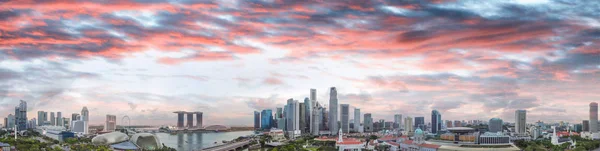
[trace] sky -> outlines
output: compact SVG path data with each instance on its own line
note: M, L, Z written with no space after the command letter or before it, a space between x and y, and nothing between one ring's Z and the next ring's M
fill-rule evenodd
M312 88L317 89L317 102L328 105L329 87L337 87L340 104L350 104L351 114L354 108L360 108L362 113L372 113L374 119L393 120L394 113L412 117L423 116L429 123L432 109L440 110L443 120L488 120L494 116L513 123L515 110L522 109L527 110L527 121L566 122L579 123L589 117L589 102L600 101L600 1L578 0L421 0L398 1L378 0L324 1L272 0L164 1L160 0L120 1L31 1L0 1L0 117L13 113L20 99L28 102L28 118L37 118L37 111L62 112L64 116L80 112L85 105L89 109L91 124L102 124L106 114L117 115L117 123L121 125L123 116L130 116L132 125L176 125L176 111L199 111L204 113L204 125L253 126L253 111L282 107L287 99L305 100Z

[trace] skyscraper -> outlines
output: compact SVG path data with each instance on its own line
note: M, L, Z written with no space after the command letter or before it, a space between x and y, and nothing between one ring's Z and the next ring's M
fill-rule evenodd
M340 104L341 112L341 126L343 133L348 133L349 131L349 104Z
M525 134L526 132L526 111L524 110L516 110L515 113L515 132L518 134Z
M79 120L80 116L78 113L77 113L72 113L71 119L72 121L81 120L80 118Z
M589 130L589 120L583 120L582 123L582 131L589 132L590 128Z
M42 111L38 111L38 118L37 116L38 123L37 121L38 126L42 126L47 120L48 116L47 118L47 112Z
M303 132L307 133L311 133L311 119L313 107L312 102L307 96L304 100L304 108L305 108L303 116L305 117L304 119L305 121L303 127L302 125L303 129L304 127Z
M84 106L82 109L81 114L81 119L83 122L83 134L88 134L89 131L88 130L89 126L88 128L89 120L89 112L87 108L87 107Z
M294 131L299 130L299 105L298 101L294 100L290 98L290 99L287 100L286 111L286 125L287 123L286 130L289 131Z
M329 110L329 128L332 135L337 135L338 131L338 106L337 91L335 87L331 87L330 90Z
M360 125L361 121L360 123L360 119L361 113L360 115L360 110L359 108L355 108L354 113L354 131L356 132L360 132L360 130L359 130L361 126Z
M260 112L256 111L254 111L254 129L256 130L260 129L260 120L261 122Z
M437 110L433 110L432 113L432 127L431 132L435 134L436 134L441 130L442 124L441 115Z
M323 110L321 106L317 103L317 105L313 109L312 124L311 122L312 127L312 131L311 133L316 136L318 136L320 133L320 126L322 122L321 121L323 117L322 116L322 110Z
M405 119L404 126L405 124L405 131L410 132L414 132L413 121L414 120L410 117L408 115Z
M5 127L8 129L14 129L15 125L14 127L15 123L15 116L11 114L10 113L7 117L7 119L6 123L7 123Z
M589 114L589 131L593 133L599 132L598 131L598 104L595 102L591 102L589 106L590 107Z
M56 126L56 120L55 113L54 112L50 112L50 122L52 126Z
M275 119L277 120L277 128L283 130L285 129L285 122L286 124L283 111L283 108L279 107L277 108L276 109L276 115Z
M373 132L373 120L371 116L371 113L368 113L364 114L364 122L363 124L364 128L364 132Z
M62 113L61 112L57 112L56 122L56 126L64 126L61 124L64 124L62 117Z
M300 103L299 101L298 106L299 104L298 110L299 108L298 114L299 112L299 129L302 133L306 133L305 129L306 123L306 116L305 118L306 110L305 112L306 107L304 103Z
M108 132L112 132L115 131L116 127L116 116L114 115L108 115L107 113L106 118L105 124L105 128L104 130Z
M316 92L317 94L316 89L310 89L310 100L315 101L316 101Z
M25 101L21 100L20 101L19 106L15 107L15 123L17 126L17 130L26 130L27 128L27 121L28 123L27 116L27 104Z
M272 129L270 128L272 127L271 125L272 121L271 120L273 119L272 114L272 110L270 109L264 109L266 110L262 110L261 115L261 129L266 130Z
M309 128L310 132L314 135L318 135L319 133L319 126L321 119L316 119L321 116L318 114L321 114L320 109L317 109L321 107L320 106L316 100L316 89L310 89L310 96L311 108L309 112L310 119Z
M402 122L402 114L395 114L394 117L394 125L397 125L399 128Z
M491 132L495 133L498 132L502 132L502 130L503 120L502 120L498 118L493 118L489 120L488 127L488 131Z
M425 129L424 117L415 117L414 120L414 128L419 128L423 130Z

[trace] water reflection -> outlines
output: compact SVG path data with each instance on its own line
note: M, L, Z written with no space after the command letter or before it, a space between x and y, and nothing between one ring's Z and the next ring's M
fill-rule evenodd
M230 141L241 136L245 136L249 135L254 134L253 131L240 131L238 132L230 132L208 133L199 133L195 132L191 133L180 133L176 134L162 133L156 133L159 139L167 146L177 149L178 151L182 151L199 150L203 148L214 146L214 142L218 142L218 144L222 144L222 140Z

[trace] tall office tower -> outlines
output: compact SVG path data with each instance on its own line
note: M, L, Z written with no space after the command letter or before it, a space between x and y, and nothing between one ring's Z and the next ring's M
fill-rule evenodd
M415 117L414 120L414 128L417 129L415 128L420 128L421 130L425 130L425 128L424 117Z
M453 125L455 126L453 127L461 127L462 126L461 121L455 120Z
M317 114L321 113L315 110L320 107L320 106L316 100L316 89L310 89L310 104L311 108L309 113L310 119L309 129L312 134L314 135L318 135L319 128L317 127L319 126L317 121L320 121L320 119L315 119L315 118L320 115L314 115ZM316 123L318 124L315 124Z
M373 132L374 128L373 130L373 120L371 116L371 113L368 113L364 114L364 122L363 120L364 124L363 124L364 126L364 132Z
M359 108L355 108L354 113L354 132L358 132L357 133L361 131L359 130L361 126L360 126L361 124L360 119L361 113L360 115L360 110Z
M582 125L582 131L589 132L590 128L589 130L589 120L583 120Z
M50 122L52 126L56 126L56 120L55 113L54 112L50 112Z
M413 121L414 120L410 117L408 115L405 119L404 126L405 124L405 131L410 132L414 132Z
M27 128L27 104L25 101L21 100L20 101L19 105L15 107L15 123L17 126L17 130L26 130Z
M276 115L275 119L277 120L277 128L283 130L285 129L285 121L283 109L284 108L278 107L276 109Z
M316 101L316 92L317 94L316 89L310 89L310 100L315 101Z
M5 126L6 124L5 128L10 129L14 129L15 125L14 127L15 123L15 116L11 114L9 114L6 119L7 120Z
M436 134L441 130L442 124L441 115L437 110L433 110L432 113L432 128L431 132L435 134Z
M321 115L322 117L321 123L322 125L320 127L321 130L330 130L329 127L329 118L328 120L329 115L329 111L325 108L323 106Z
M502 120L498 118L493 118L489 120L488 127L488 131L494 133L498 132L502 132L502 128L503 120Z
M330 90L329 110L329 128L332 135L337 135L338 131L338 110L338 106L337 91L335 87L331 87Z
M261 115L261 129L265 130L269 130L273 127L271 125L272 121L271 121L273 117L272 116L272 110L270 109L264 109L266 110L262 110Z
M83 122L83 134L88 134L89 130L88 131L89 126L88 128L89 122L89 112L87 108L87 107L84 106L82 109L81 114L81 119Z
M589 114L589 131L593 133L599 132L598 131L598 104L595 102L591 102L589 106L590 107Z
M260 120L261 122L260 112L256 111L254 111L254 129L256 130L260 129Z
M320 128L322 117L322 108L317 102L317 105L314 109L313 107L313 111L312 124L311 122L312 128L311 126L312 130L311 131L312 135L317 136L319 135Z
M452 121L448 120L445 121L446 127L447 128L452 128L453 126L453 125Z
M307 133L311 133L311 119L313 106L311 100L309 100L308 96L304 101L304 114L301 115L304 116L304 121L305 119L304 125L301 127L304 127L303 132Z
M2 127L6 128L10 127L8 125L8 118L4 118L4 125L3 123Z
M72 113L71 119L72 121L81 120L80 118L79 120L80 116L78 113L77 113Z
M526 111L524 110L516 110L515 113L515 132L518 134L525 134L526 132Z
M402 126L402 114L395 114L394 117L394 123L396 126L397 124L399 128L401 124Z
M65 123L62 121L62 113L61 112L57 112L56 122L56 126L64 126L61 124Z
M379 127L380 125L379 129L381 130L385 130L385 120L384 119L380 119L379 122L380 123Z
M42 126L44 124L48 117L47 116L47 112L42 111L38 111L38 116L37 118L38 122L37 121L38 126Z
M348 133L349 131L349 104L340 104L341 114L341 124L342 132L344 133Z
M294 131L299 130L299 105L298 101L294 100L290 98L287 101L286 113L287 131Z
M115 131L116 127L116 116L114 115L108 115L107 113L106 118L104 131L111 132Z
M298 103L299 107L299 112L298 110L299 116L299 129L303 134L306 133L305 130L306 121L306 117L304 116L306 111L305 112L306 107L304 103L300 103L300 102Z

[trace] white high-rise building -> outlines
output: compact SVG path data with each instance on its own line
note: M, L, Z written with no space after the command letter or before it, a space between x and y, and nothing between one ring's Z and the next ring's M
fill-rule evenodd
M62 113L61 112L57 112L56 122L56 126L63 126L64 122L63 123Z
M311 108L309 112L307 113L310 113L310 133L312 133L314 135L318 135L319 129L319 122L316 122L321 120L317 119L316 119L318 115L315 114L321 113L316 111L320 106L317 102L316 99L316 89L310 89L310 104Z
M524 110L516 110L515 113L515 133L520 134L525 134L526 132L526 111Z
M394 124L397 124L398 126L399 128L401 124L402 126L402 114L395 114L394 117Z
M38 123L37 121L38 126L42 126L48 118L47 116L48 116L47 112L42 111L38 111L38 119L37 117Z
M337 91L335 87L331 87L330 90L329 110L329 128L332 135L337 135L339 126L338 125L338 106Z
M354 113L354 131L356 132L360 132L361 124L360 119L361 113L360 115L360 110L359 108L355 108Z
M598 104L595 102L593 102L589 104L590 109L589 110L589 131L592 133L597 133L598 131Z
M116 116L114 115L106 115L105 127L104 130L108 132L112 132L115 131L116 127Z
M322 113L323 108L317 103L317 105L313 110L313 115L312 122L314 123L311 123L312 127L312 135L318 136L320 134L320 130L321 120L323 118L321 113Z
M55 113L54 112L50 112L50 120L51 126L56 126L56 120Z
M84 124L83 131L84 134L88 134L89 130L88 132L89 116L89 112L87 108L87 107L84 106L81 112L81 120L85 122L82 123Z
M81 120L75 120L77 121L73 121L72 124L73 125L71 129L74 132L78 133L87 134L86 127L87 127L87 123L85 121Z
M404 128L406 132L414 132L413 121L414 120L410 117L408 115L405 119L404 126L406 128Z

